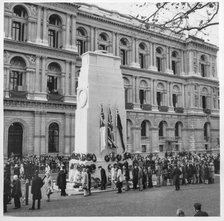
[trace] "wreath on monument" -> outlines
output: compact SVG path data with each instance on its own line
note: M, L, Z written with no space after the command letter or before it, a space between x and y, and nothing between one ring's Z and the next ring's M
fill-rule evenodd
M75 153L72 153L71 156L72 159L75 159Z
M82 154L81 157L81 161L85 161L86 159L86 154Z
M122 156L118 154L116 157L116 158L118 162L121 161L122 157Z
M109 156L111 160L111 161L115 161L116 157L115 158L115 153L113 152L111 152Z
M96 170L96 165L95 164L91 164L90 166L93 172L93 170Z
M105 161L108 162L109 162L110 158L107 154L104 158Z
M91 161L92 159L92 154L88 153L87 152L86 159L87 161Z
M79 160L80 160L81 156L79 153L77 154L76 155L76 159Z
M96 155L94 153L92 156L92 161L95 162L97 161Z

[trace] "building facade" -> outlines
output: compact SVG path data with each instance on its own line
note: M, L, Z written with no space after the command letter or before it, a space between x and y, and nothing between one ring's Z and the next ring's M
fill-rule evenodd
M121 68L124 82L127 117L127 125L126 129L127 139L126 150L130 152L140 151L144 153L187 150L200 151L219 151L219 84L217 72L217 55L218 47L191 36L185 39L157 30L149 25L144 26L130 16L122 15L117 12L105 10L94 5L65 3L4 3L4 156L6 157L12 153L20 155L33 154L59 154L68 155L74 150L75 128L76 92L81 61L81 54L88 51L105 50L114 55L121 57Z

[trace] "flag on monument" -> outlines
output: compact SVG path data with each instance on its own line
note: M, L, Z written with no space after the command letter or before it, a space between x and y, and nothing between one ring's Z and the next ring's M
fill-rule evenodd
M114 139L113 126L112 116L110 108L109 107L108 120L107 134L108 146L110 148L116 148L116 146L114 142Z
M122 147L123 148L123 152L125 152L125 147L123 139L123 135L122 128L123 130L121 120L118 110L116 110L116 125L118 129L120 135Z
M106 139L105 141L106 135L105 137L106 132L105 121L103 109L103 107L101 104L101 109L100 124L100 143L101 151L103 151L106 147Z

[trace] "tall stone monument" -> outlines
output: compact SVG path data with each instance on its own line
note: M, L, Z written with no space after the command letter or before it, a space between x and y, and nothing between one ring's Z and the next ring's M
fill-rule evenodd
M120 67L120 57L113 56L105 51L97 51L93 52L88 52L82 55L82 65L78 81L77 98L77 107L75 121L75 153L81 153L85 154L89 153L93 153L97 156L97 161L103 161L105 156L113 151L117 154L121 154L123 151L120 134L115 123L116 115L116 109L118 110L121 119L123 136L125 147L126 145L126 116L124 94L124 89L123 80ZM106 133L107 131L108 113L110 108L112 114L114 138L117 148L113 149L109 148L107 144L107 132L105 138L106 145L105 149L101 150L100 127L101 106L103 107L106 129Z

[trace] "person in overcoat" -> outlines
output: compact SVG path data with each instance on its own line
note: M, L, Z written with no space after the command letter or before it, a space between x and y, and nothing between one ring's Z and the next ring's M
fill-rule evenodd
M61 189L61 196L67 196L66 191L65 193L66 187L66 171L64 167L61 167L57 177L57 184L59 189Z
M101 181L101 190L105 190L106 189L106 185L107 181L106 172L104 168L102 168L102 166L97 167L100 169Z
M137 189L138 179L138 168L136 164L135 164L132 172L133 180L132 179L133 183L133 189Z
M46 193L47 197L47 201L50 202L50 196L53 192L53 182L52 178L50 174L50 172L46 172L46 174L44 180Z
M18 175L14 175L13 180L12 197L13 195L14 199L15 209L17 209L21 207L20 198L22 197L21 184L20 179L19 181Z
M173 175L173 182L175 186L175 190L180 190L180 182L179 177L181 174L181 172L177 165L174 166Z
M141 166L139 166L138 169L138 179L139 191L142 191L143 189L143 171Z
M37 175L39 174L37 170L35 171L35 175L33 179L32 180L31 192L33 196L33 198L32 207L29 209L34 210L35 208L35 202L37 199L38 203L38 209L40 209L40 202L42 198L41 189L44 184L43 180Z

